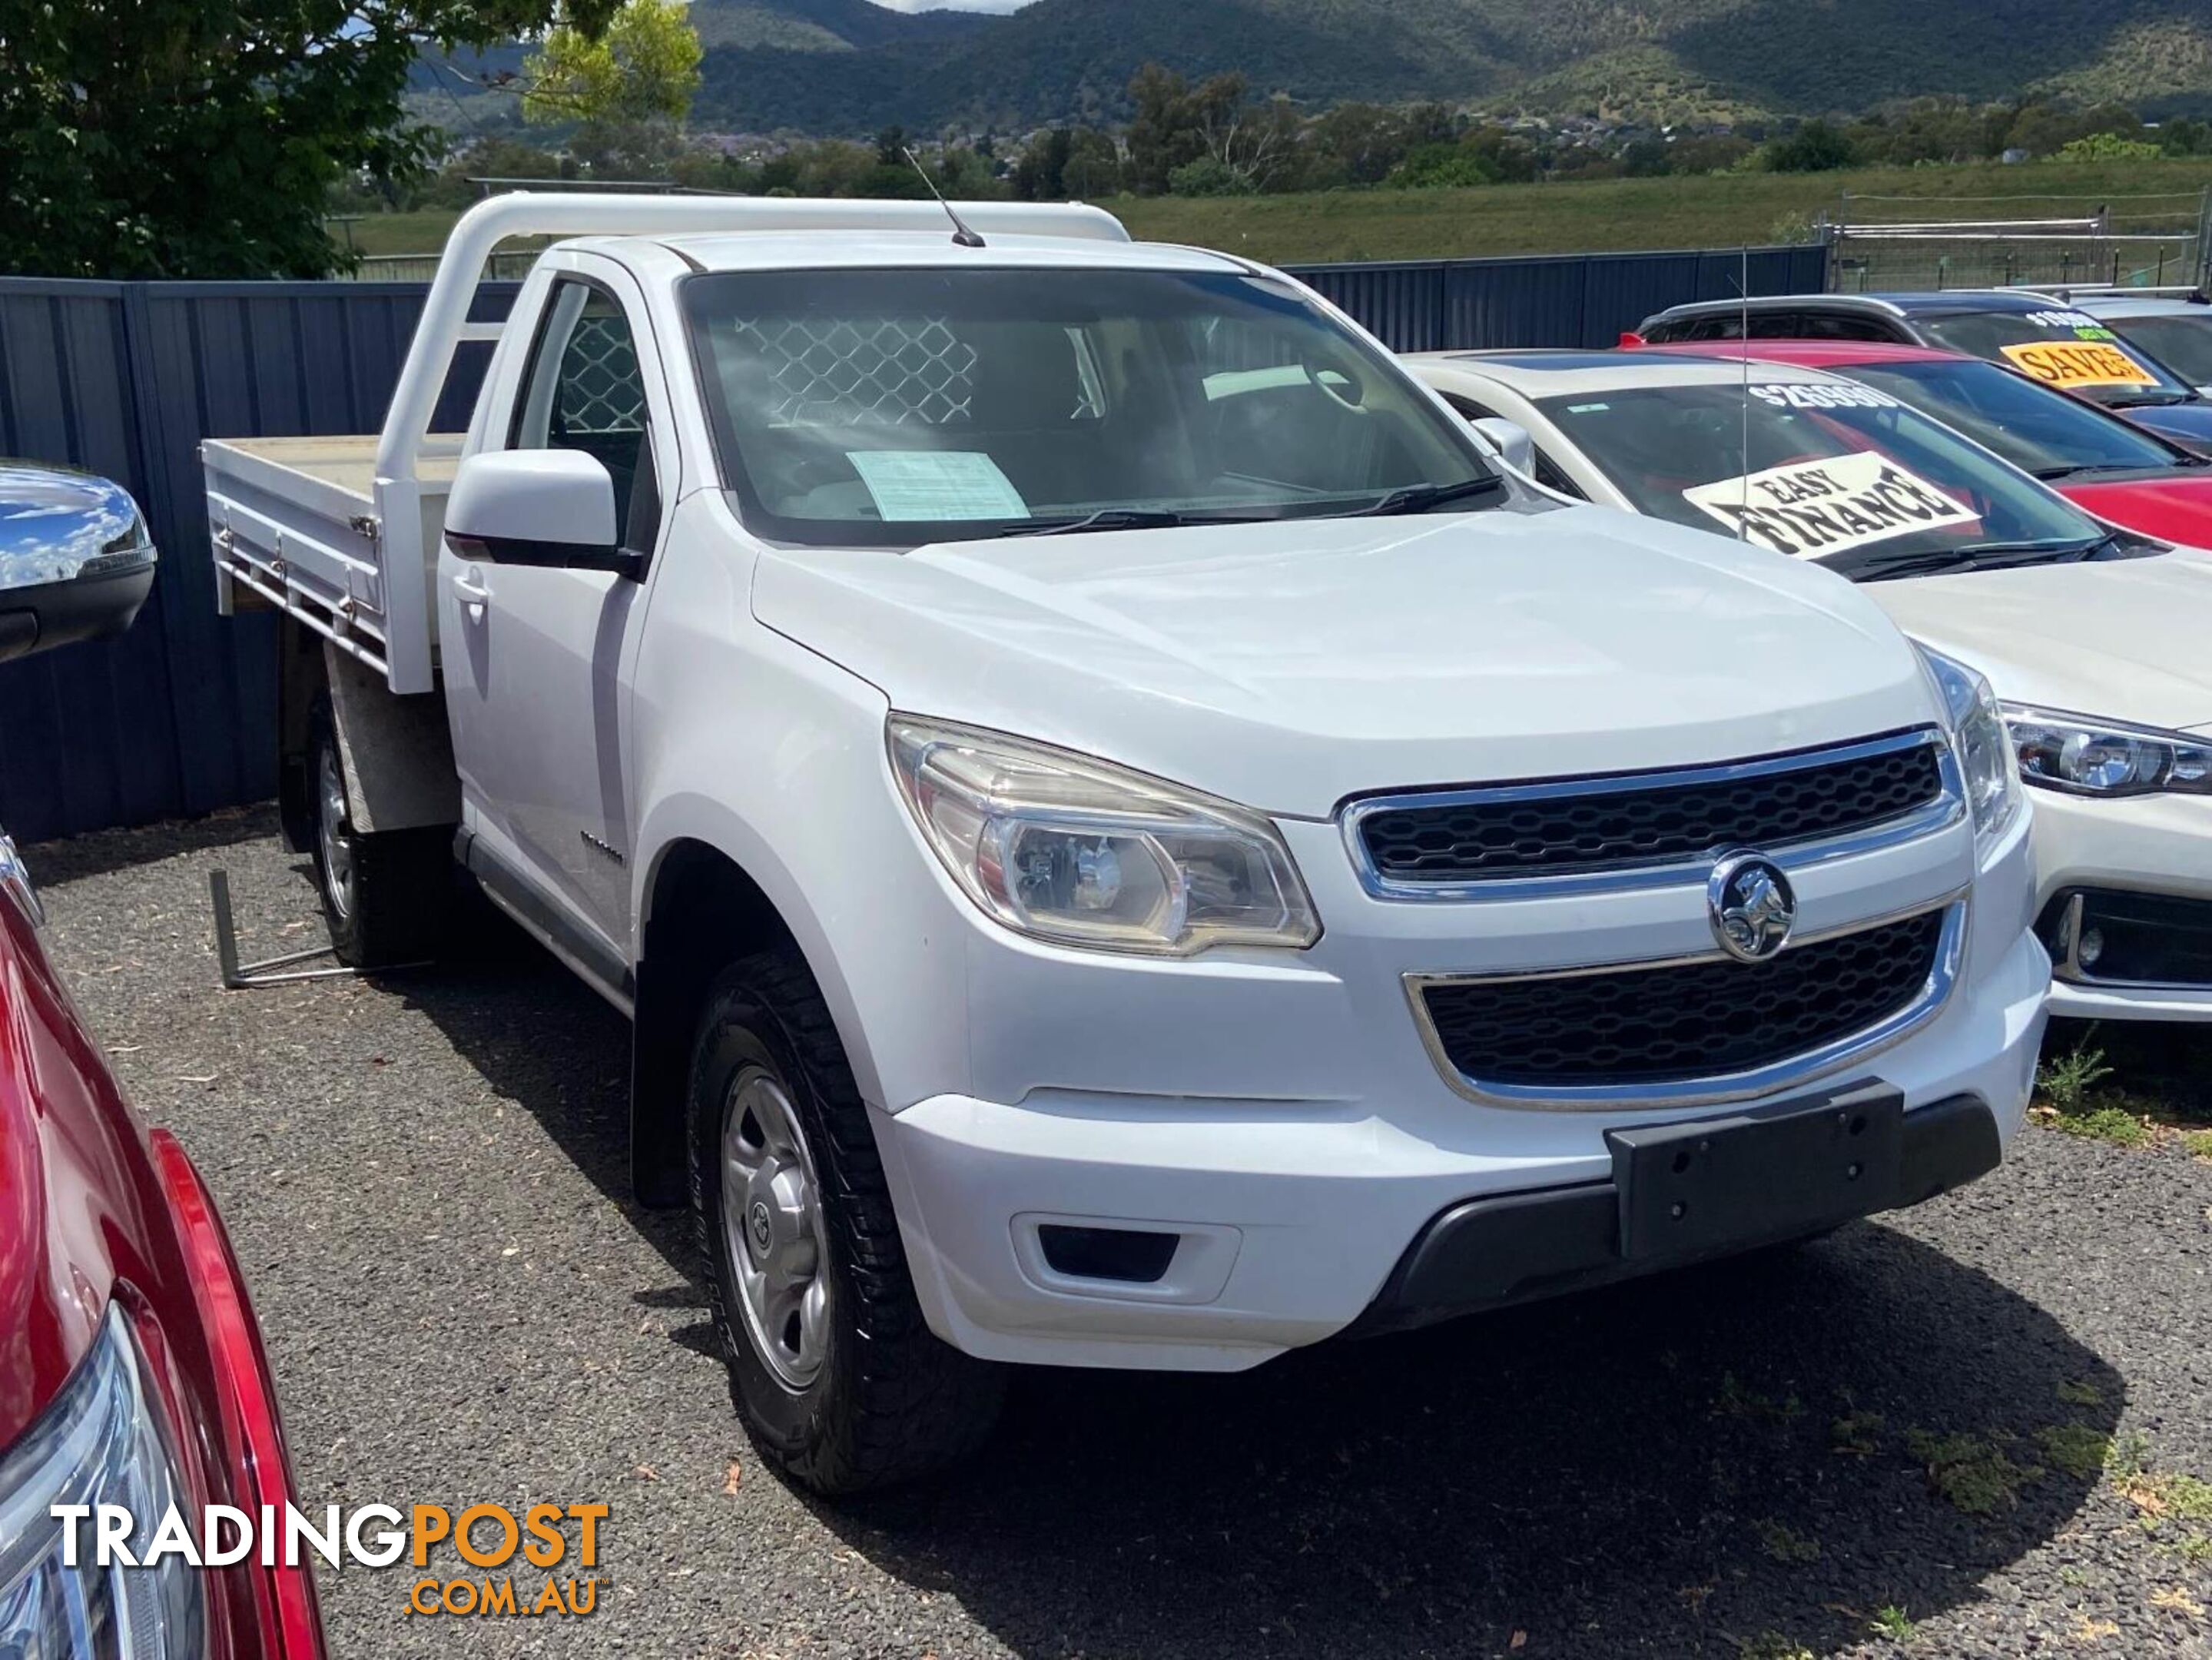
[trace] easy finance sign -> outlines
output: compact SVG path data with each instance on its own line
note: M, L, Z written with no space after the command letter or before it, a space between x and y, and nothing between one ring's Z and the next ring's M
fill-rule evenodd
M1795 463L1684 490L1685 499L1739 536L1753 538L1780 553L1795 556L1820 556L1919 532L1960 529L1978 522L1978 515L1933 485L1881 453L1867 452L1814 462Z

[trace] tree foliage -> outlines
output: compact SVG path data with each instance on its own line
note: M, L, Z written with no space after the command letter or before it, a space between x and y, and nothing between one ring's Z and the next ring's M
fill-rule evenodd
M514 38L546 25L553 0L6 0L0 21L0 271L83 277L311 277L326 274L342 259L320 224L326 192L341 178L404 179L420 170L430 147L427 136L403 121L401 95L421 48L455 49ZM581 31L603 27L617 0L574 0L569 21Z
M526 119L541 123L577 121L611 125L682 121L700 84L701 41L687 15L686 0L626 0L603 24L589 29L564 15L526 64L522 106Z

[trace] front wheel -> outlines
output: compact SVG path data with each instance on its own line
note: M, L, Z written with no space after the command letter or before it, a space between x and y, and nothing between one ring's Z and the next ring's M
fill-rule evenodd
M733 1401L759 1447L805 1485L823 1494L852 1493L933 1474L972 1451L989 1434L1004 1391L1000 1370L957 1353L930 1332L917 1303L866 1110L817 985L796 950L788 946L746 958L724 972L709 991L693 1053L689 1100L694 1207L716 1324L729 1362Z

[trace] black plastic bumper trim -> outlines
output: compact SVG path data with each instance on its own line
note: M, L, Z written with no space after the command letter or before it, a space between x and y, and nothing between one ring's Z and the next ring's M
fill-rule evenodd
M1869 1186L1865 1207L1826 1211L1806 1225L1774 1227L1771 1210L1759 1212L1764 1223L1734 1237L1705 1238L1703 1248L1691 1254L1632 1259L1622 1253L1623 1196L1613 1180L1472 1200L1449 1207L1431 1220L1406 1250L1374 1300L1344 1335L1365 1336L1413 1329L1453 1317L1579 1291L1824 1231L1842 1220L1914 1205L1972 1182L1999 1166L2002 1149L1995 1115L1978 1097L1960 1094L1903 1114L1901 1146L1895 1179ZM1875 1102L1890 1091L1877 1089L1840 1091L1825 1104L1849 1116L1855 1103Z

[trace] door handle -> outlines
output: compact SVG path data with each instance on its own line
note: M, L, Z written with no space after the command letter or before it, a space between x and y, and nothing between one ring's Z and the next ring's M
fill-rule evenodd
M456 574L450 581L453 591L466 607L471 620L481 620L491 592L475 567L468 567Z

